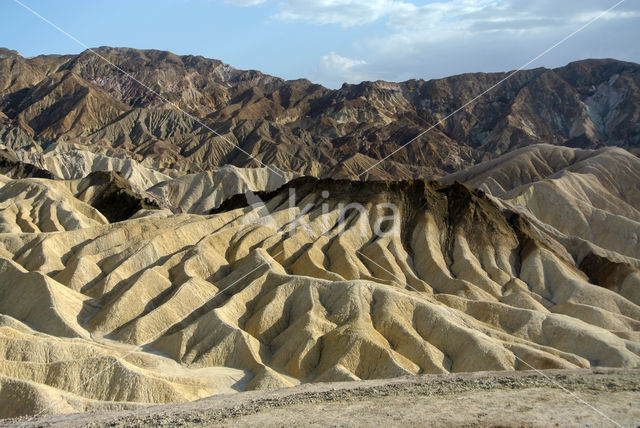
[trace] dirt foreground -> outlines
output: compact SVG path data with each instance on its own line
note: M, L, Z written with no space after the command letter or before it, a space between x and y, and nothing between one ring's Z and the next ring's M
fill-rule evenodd
M65 427L94 426L127 427L240 425L277 426L311 425L320 426L360 426L378 424L386 426L414 425L443 426L637 426L640 422L640 370L608 369L579 370L549 370L542 375L533 371L513 372L489 372L420 376L368 381L312 384L272 391L255 391L233 394L218 395L188 403L143 407L134 411L84 413L4 420L0 420L0 426L38 426Z

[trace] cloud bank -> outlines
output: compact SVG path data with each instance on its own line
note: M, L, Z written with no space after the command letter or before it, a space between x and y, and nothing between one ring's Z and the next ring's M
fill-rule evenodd
M412 77L454 74L453 70L476 71L495 71L517 68L615 4L617 0L455 0L431 2L426 4L405 0L285 0L273 2L278 11L271 18L284 22L299 22L321 26L332 25L342 30L366 27L368 36L346 41L339 51L334 47L319 59L319 80L334 87L345 81L352 82L378 79L399 80ZM640 30L640 1L627 0L549 56L547 63L563 63L562 58L611 57L640 56L640 49L636 43ZM247 4L255 0L235 1Z

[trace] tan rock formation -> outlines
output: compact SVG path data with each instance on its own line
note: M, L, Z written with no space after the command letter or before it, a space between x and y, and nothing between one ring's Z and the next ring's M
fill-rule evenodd
M513 199L499 200L459 184L447 186L431 182L360 182L296 179L279 190L261 194L268 208L245 206L243 195L229 199L215 215L164 214L52 233L1 233L0 303L2 349L0 368L3 416L104 408L138 403L184 401L231 390L278 388L309 382L382 378L409 374L602 366L633 367L640 366L640 315L637 258L610 250L586 268L580 261L582 248ZM397 204L401 220L385 237L373 233L383 213L379 207L384 202ZM366 209L340 213L340 205L356 202ZM296 206L288 207L289 189L296 189ZM617 276L613 286L605 273L614 268ZM290 230L292 218L307 227ZM267 211L269 221L255 221ZM627 223L614 223L613 228L625 228ZM622 260L611 266L613 254ZM11 396L21 404L11 408Z

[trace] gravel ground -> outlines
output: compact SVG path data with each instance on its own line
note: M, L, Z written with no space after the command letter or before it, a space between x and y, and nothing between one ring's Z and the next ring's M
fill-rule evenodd
M559 370L545 371L544 376L534 372L491 372L419 376L370 381L312 384L274 391L255 391L215 396L189 403L145 407L134 411L102 412L41 417L34 421L27 418L0 421L0 425L44 426L127 427L227 425L242 426L256 425L269 426L317 425L328 426L361 426L382 423L386 426L428 425L443 426L621 426L638 426L640 422L640 370L596 369L592 370Z

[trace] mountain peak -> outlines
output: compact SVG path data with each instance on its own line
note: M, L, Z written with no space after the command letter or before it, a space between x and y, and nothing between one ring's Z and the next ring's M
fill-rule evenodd
M22 57L17 51L8 49L9 48L0 47L0 59L16 57L14 58L22 58Z

